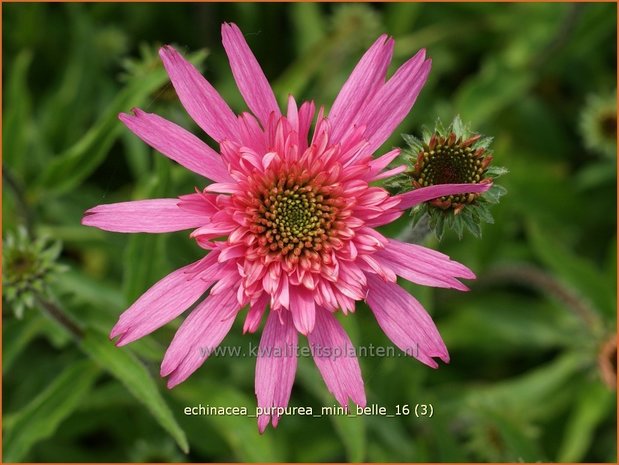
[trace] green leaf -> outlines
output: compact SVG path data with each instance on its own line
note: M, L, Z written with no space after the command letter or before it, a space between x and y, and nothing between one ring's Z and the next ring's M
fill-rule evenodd
M40 315L28 313L23 320L11 319L7 319L3 324L3 343L2 366L2 373L5 375L17 357L28 345L36 336L42 332L45 321Z
M100 372L90 361L82 361L74 364L65 369L49 386L20 411L6 418L5 423L4 451L3 458L5 462L15 462L22 461L32 446L41 440L52 436L60 424L78 408L83 398L89 393L94 382Z
M281 452L276 446L272 435L266 432L263 436L259 434L255 418L250 418L246 416L224 415L208 415L187 418L192 421L207 421L213 425L226 442L239 462L281 462ZM194 377L191 382L183 383L174 390L174 394L183 401L185 406L195 406L201 404L220 407L247 407L249 414L255 414L255 401L233 387L228 385L223 381L216 382ZM208 399L204 394L208 392Z
M132 133L128 131L121 134L120 139L124 146L124 150L127 158L127 163L134 179L140 179L143 175L149 171L151 155L150 147Z
M294 26L296 47L298 53L306 52L310 47L322 39L325 34L327 26L323 12L321 10L321 5L317 3L307 2L301 2L291 5L290 11L291 20Z
M366 455L366 434L365 421L363 417L350 417L343 415L335 415L329 416L341 440L344 444L346 451L348 462L363 462ZM322 382L322 378L318 373L312 372L309 361L305 358L299 358L297 376L306 388L322 401L323 405L334 406L334 398L328 391Z
M533 80L531 73L518 72L502 60L489 59L482 67L479 73L475 75L462 85L457 95L455 107L460 110L467 121L475 121L476 126L481 126L518 101L526 93Z
M123 307L125 303L118 288L105 282L99 281L82 272L70 269L66 273L62 273L54 284L57 289L64 293L70 293L81 301L94 304L99 308L105 309L107 313L116 315L117 309Z
M307 87L312 79L318 74L325 62L334 51L339 49L350 40L354 40L358 35L358 31L355 24L349 24L338 25L333 32L323 36L319 41L314 43L306 52L293 62L287 68L272 85L275 94L279 102L284 102L288 95L298 95Z
M545 459L538 443L538 439L539 433L536 428L533 428L520 418L514 415L508 415L503 412L490 411L485 413L492 423L501 442L502 454L502 460L516 462L533 462Z
M480 408L493 408L505 412L519 412L521 415L532 419L549 415L548 409L553 407L551 402L564 385L574 379L588 363L587 354L579 353L567 353L546 364L512 379L502 381L483 387L477 388L468 395L468 402L464 408L476 410Z
M420 460L420 453L417 440L417 436L413 438L403 422L387 421L383 418L370 416L365 419L368 425L369 434L368 437L373 438L367 444L368 452L365 462L408 462L413 456L415 461ZM446 440L441 445L441 453L445 444ZM447 462L451 460L440 460Z
M189 446L184 432L177 423L159 391L155 382L143 364L128 350L115 347L109 339L103 335L89 330L85 335L81 343L83 350L104 369L118 379L137 400L143 403L163 428L169 432L183 451L187 454Z
M557 462L581 462L590 447L595 430L598 424L617 410L612 406L615 395L611 390L599 382L591 382L585 384L581 390L575 406L566 426L566 431L557 458Z
M424 6L423 4L418 4L407 2L401 3L387 3L384 5L385 9L385 21L390 33L397 37L411 30L414 24L417 20Z
M42 174L38 182L40 187L48 193L62 194L77 186L97 168L107 155L114 142L124 128L118 121L117 116L120 112L127 111L136 106L143 104L149 96L167 82L168 77L163 67L159 66L148 75L133 77L126 86L108 106L105 112L93 126L76 143L54 159ZM205 51L192 54L189 60L194 63L201 62L205 57Z
M22 50L13 61L9 67L8 78L5 89L4 122L2 130L3 136L3 162L13 170L21 178L25 177L28 157L27 150L29 142L31 104L31 98L28 87L27 75L33 56L32 52L28 50Z
M159 234L133 234L130 238L124 257L123 292L128 303L140 296L148 287L161 278L160 269L165 268L165 248L166 236ZM155 172L149 180L144 195L140 194L140 198L160 198L166 195L170 177L170 162L162 157L155 157Z
M538 226L531 222L528 226L528 231L532 246L540 260L569 285L576 290L585 298L594 304L598 311L610 316L616 314L615 285L614 281L610 282L607 277L588 260L570 253L565 246L561 244L548 233L544 231Z
M575 184L580 191L589 191L600 187L601 186L615 184L617 179L616 160L609 160L607 161L586 165L579 170L575 175Z
M464 350L480 353L492 353L495 357L504 356L513 351L523 354L528 352L538 353L559 348L569 347L573 342L578 325L563 312L550 305L519 295L510 295L503 292L497 293L486 292L483 297L460 303L458 312L454 312L442 320L440 327L442 336L451 350L455 351Z

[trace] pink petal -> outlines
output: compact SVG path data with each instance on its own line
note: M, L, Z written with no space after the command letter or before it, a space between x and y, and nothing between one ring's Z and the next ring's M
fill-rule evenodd
M235 229L235 225L227 223L211 223L194 230L189 236L198 240L208 240L219 237L223 237L227 235Z
M251 305L246 317L243 328L244 335L246 332L253 333L257 330L260 324L262 317L264 313L270 296L266 293L262 293L258 300Z
M286 117L291 126L292 131L296 132L298 135L299 127L299 120L298 107L295 100L293 96L289 94L288 98L287 113Z
M315 110L314 102L304 102L301 106L298 113L298 127L299 149L301 153L306 150L308 146L308 138L309 132L312 122Z
M222 247L221 252L218 259L220 263L222 263L234 258L237 258L245 255L247 250L247 246L243 243L233 245L226 245Z
M99 205L86 211L82 220L83 225L96 227L103 230L126 233L160 233L177 231L199 227L209 221L209 217L200 213L179 208L179 199L150 199Z
M453 261L447 256L418 245L408 244L395 240L390 239L387 247L374 254L374 258L400 276L410 281L423 285L464 290L469 289L455 278L475 279L475 275L472 271L460 263Z
M420 245L406 243L393 239L388 239L388 246L381 253L385 252L395 261L420 267L424 266L428 269L438 269L454 277L469 279L476 279L475 274L466 266L456 261L451 260L450 257L442 253Z
M271 296L271 308L278 308L280 307L289 308L290 304L290 290L288 278L286 273L282 273L279 279L279 282L276 290Z
M230 288L225 292L207 297L185 320L178 330L165 354L161 367L161 376L169 376L167 386L171 388L187 379L199 366L203 364L219 345L231 328L235 318L229 316L231 311L240 309L236 297L236 288Z
M281 312L270 311L261 339L256 364L255 387L258 407L264 411L273 408L284 408L288 405L296 371L297 363L297 356L298 336L288 311L282 310ZM258 417L258 427L262 434L269 422L271 415L263 414ZM279 415L273 414L272 423L274 427L278 424Z
M133 109L134 115L121 113L118 118L135 134L158 151L190 170L205 177L220 182L232 180L221 158L216 152L194 135L177 125L155 114L146 113L138 109Z
M203 259L175 271L160 280L147 291L121 315L109 336L113 338L120 336L117 345L121 346L134 341L154 331L177 317L200 298L218 276L220 266L217 261L218 252L212 252Z
M367 178L371 179L378 174L384 169L401 153L401 149L396 148L381 156L372 160L370 163L370 169L367 174Z
M191 117L206 133L218 142L227 139L234 139L237 131L237 124L235 115L227 104L213 87L200 73L197 69L170 46L165 46L160 49L159 53L168 74L181 102Z
M385 211L375 216L370 219L366 220L366 225L370 227L376 227L384 225L392 222L399 218L403 214L403 210L395 209L386 209Z
M314 328L316 311L313 293L301 285L296 286L290 286L289 290L290 308L294 324L298 331L305 335L309 334Z
M222 28L222 39L236 83L245 101L250 109L258 118L265 127L272 112L279 117L281 114L274 95L268 81L239 28L233 23L223 23Z
M479 193L487 191L492 185L491 183L485 183L481 184L442 184L425 187L413 190L394 197L401 200L397 208L401 210L407 209L419 204L442 196L455 195L466 193Z
M367 270L379 276L384 280L394 282L398 281L394 271L398 271L394 267L387 265L387 266L381 261L377 259L377 253L370 255L361 255L359 258L367 264L370 269Z
M383 144L410 111L418 95L426 81L430 70L431 64L430 60L424 61L426 50L422 50L401 66L386 84L379 89L372 99L362 111L357 123L366 126L366 136L369 142L368 152L372 153Z
M345 331L335 317L328 311L319 306L316 310L316 323L312 332L307 335L314 360L329 390L343 407L347 407L349 397L357 405L365 407L366 401L364 385L358 360L355 354L355 349Z
M313 107L313 103L306 102L302 104L301 108L299 109L293 96L289 95L288 100L287 115L287 119L290 124L292 131L297 135L295 143L298 145L299 152L303 152L307 149L308 143L308 135L314 110Z
M401 165L399 166L394 168L383 172L375 176L372 180L374 181L391 177L404 172L408 169L406 165Z
M207 194L199 192L198 193L183 195L179 196L179 201L178 206L182 209L197 214L203 215L207 218L209 218L216 214L219 210L219 208L216 203L217 199L215 194Z
M226 194L234 194L238 192L240 188L238 183L234 182L219 182L213 183L205 187L204 192L212 192Z
M373 275L368 275L368 292L366 300L374 314L379 325L392 342L407 354L412 356L431 367L435 368L439 366L431 357L438 357L447 363L449 359L447 349L432 319L418 301L398 285L390 282L385 282Z
M220 271L219 281L212 286L210 293L212 295L218 294L229 291L229 289L238 287L239 282L240 278L238 274L238 268L237 263L233 262L231 263L226 263L224 269L223 267Z
M388 66L391 60L394 46L394 40L385 35L381 35L363 56L340 91L328 115L332 125L332 141L337 142L341 140L343 135L353 126L352 122L362 108L374 95L384 82Z
M252 148L256 153L266 153L268 150L266 136L255 117L250 113L246 112L238 116L239 124L239 133L236 140L238 141L240 145Z
M464 291L469 290L466 286L452 276L447 270L443 270L436 266L428 266L417 261L410 263L403 261L396 260L396 256L390 254L384 251L379 251L374 256L380 265L389 269L407 280L420 285L445 288L452 288Z

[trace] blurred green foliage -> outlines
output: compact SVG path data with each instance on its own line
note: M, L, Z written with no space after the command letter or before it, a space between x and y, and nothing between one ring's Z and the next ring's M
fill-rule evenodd
M69 268L54 278L49 304L15 319L10 308L3 308L3 461L431 461L559 461L616 462L616 373L616 158L590 150L578 128L590 95L616 95L616 4L311 4L111 4L3 4L3 235L24 225L33 238L45 235L64 243L60 261ZM259 436L253 417L184 416L184 406L205 405L254 407L254 359L214 357L184 384L169 392L158 376L158 365L178 321L127 347L115 349L105 336L123 309L160 277L200 256L201 251L182 233L152 236L112 234L80 226L81 212L97 204L190 192L204 181L150 150L118 122L116 114L136 106L158 113L199 133L178 102L155 53L159 45L172 42L192 58L235 110L245 110L220 45L219 25L232 20L240 25L282 102L289 92L328 106L365 48L383 31L396 37L395 66L424 46L433 60L432 74L413 110L384 148L404 145L399 133L418 133L420 126L460 115L476 130L495 137L494 159L511 172L502 179L509 193L493 211L495 224L483 226L482 240L447 234L441 243L428 243L473 268L479 276L469 294L404 285L430 310L451 352L451 363L434 371L407 357L363 358L361 362L369 401L394 410L398 404L432 403L434 417L284 417L277 428ZM301 359L290 405L315 407L334 404L311 360ZM343 322L356 345L390 345L364 305ZM238 322L223 344L245 346L258 343L259 335L242 336ZM71 333L50 316L59 310L78 326ZM390 235L408 235L409 217L387 228ZM614 126L605 126L612 143Z

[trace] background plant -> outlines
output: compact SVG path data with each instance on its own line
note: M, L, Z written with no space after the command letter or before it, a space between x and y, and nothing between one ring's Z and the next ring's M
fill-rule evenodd
M24 227L32 241L47 237L64 245L52 280L17 320L3 290L3 457L5 461L565 461L616 461L615 338L616 298L616 120L596 119L592 103L616 94L616 5L612 4L232 4L101 4L3 4L3 239ZM432 419L367 417L286 418L277 429L259 437L254 419L243 417L190 417L182 414L184 406L196 404L253 406L253 358L214 357L185 384L169 392L158 376L158 363L177 322L126 348L116 350L106 336L121 311L156 280L200 254L184 234L116 236L80 226L82 212L93 205L130 199L175 195L202 181L149 149L119 124L116 113L138 106L160 114L199 133L178 102L155 53L159 44L175 43L191 57L237 111L244 109L220 45L219 24L231 20L253 36L249 40L282 102L288 93L330 103L358 57L377 35L385 31L396 37L395 66L423 46L433 59L432 75L400 133L419 134L421 125L460 116L475 130L492 136L495 163L511 172L500 180L510 193L492 211L496 224L482 226L482 240L447 232L440 244L429 235L429 244L474 268L479 277L470 294L408 287L432 313L451 353L452 363L433 371L406 357L361 359L369 402L392 408L399 404L432 403L436 412ZM317 407L334 404L310 360L301 359L291 405ZM389 345L366 310L343 322L355 344ZM223 344L246 346L259 341L235 328ZM392 235L409 234L410 218L405 218L385 232ZM603 136L615 146L615 151L595 149ZM396 133L384 147L406 145Z

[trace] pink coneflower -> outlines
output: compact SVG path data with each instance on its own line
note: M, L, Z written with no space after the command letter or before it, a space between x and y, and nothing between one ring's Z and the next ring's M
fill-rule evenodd
M153 199L96 206L85 213L82 223L109 231L156 233L192 229L191 237L208 253L203 258L168 275L152 287L121 315L111 334L119 346L132 342L170 322L203 297L179 328L162 362L161 375L167 377L170 388L184 381L208 358L205 349L218 346L243 308L248 307L243 331L255 332L267 312L256 368L256 396L262 413L258 420L260 432L280 419L275 409L287 406L295 375L298 332L307 337L310 345L324 349L313 356L329 390L344 407L350 400L364 407L366 399L358 360L345 350L353 345L333 313L355 311L355 301L366 300L382 329L397 346L431 367L437 367L435 356L448 363L448 352L433 322L421 305L395 282L398 275L418 284L466 290L457 278L474 278L474 274L466 267L433 250L388 239L373 229L400 217L403 211L417 204L440 196L488 190L488 185L453 184L432 186L394 197L369 183L403 172L405 166L385 171L386 166L400 154L397 148L377 158L371 157L409 112L427 78L431 64L422 50L401 66L389 80L385 81L395 42L384 34L366 52L335 100L328 117L320 107L311 139L309 135L316 110L312 101L299 106L290 95L286 112L283 116L265 76L236 24L222 25L223 44L239 89L251 112L236 116L212 86L173 47L163 47L159 53L183 106L202 129L220 145L220 154L172 122L137 109L119 117L126 126L151 146L187 168L215 182L200 191L173 199ZM342 357L330 356L339 349Z

